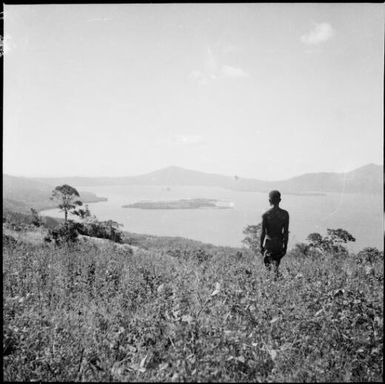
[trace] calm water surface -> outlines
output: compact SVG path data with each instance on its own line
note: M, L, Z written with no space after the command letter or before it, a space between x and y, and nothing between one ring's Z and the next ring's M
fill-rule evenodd
M269 208L267 193L233 191L221 188L195 187L179 187L145 186L87 186L77 187L78 191L89 191L108 198L108 201L89 204L90 211L100 220L111 219L123 224L123 229L132 232L165 236L180 236L218 245L241 246L241 241L244 237L242 231L247 225L258 224L261 220L262 213ZM289 211L290 217L290 226L289 249L297 242L304 241L308 234L316 231L325 236L327 228L343 228L350 232L357 240L350 248L356 251L368 246L374 246L383 250L383 208L382 195L340 194L328 194L324 196L308 196L282 195L281 207ZM211 198L235 203L233 209L211 209L207 208L186 210L146 210L134 208L122 208L123 205L143 200L175 200L185 198ZM63 213L55 209L42 212L42 214L54 217L62 217Z

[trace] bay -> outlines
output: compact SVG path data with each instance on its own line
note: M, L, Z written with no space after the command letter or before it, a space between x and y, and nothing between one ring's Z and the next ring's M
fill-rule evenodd
M163 236L179 236L217 245L241 247L244 236L242 230L248 225L254 225L260 223L262 213L269 208L267 193L235 191L223 188L187 186L179 187L131 185L115 186L88 186L76 187L80 193L84 191L94 192L99 196L107 197L108 201L89 204L90 211L100 220L112 219L124 225L122 229L131 232ZM328 193L324 195L282 195L281 207L289 211L290 217L289 249L297 243L305 240L308 234L315 232L326 235L326 228L342 228L348 231L356 238L356 242L349 245L350 249L354 251L370 246L383 250L383 208L382 195ZM144 200L161 201L185 199L204 198L221 200L234 203L234 209L215 209L209 208L172 210L162 209L151 210L136 208L121 208L124 205ZM56 209L41 212L40 214L55 217L62 217L63 213Z

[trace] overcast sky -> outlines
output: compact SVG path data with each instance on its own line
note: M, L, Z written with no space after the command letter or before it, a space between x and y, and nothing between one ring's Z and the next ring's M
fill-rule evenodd
M208 172L270 180L283 179L309 172L350 170L371 162L383 164L383 66L384 4L341 4L172 4L150 5L119 4L59 5L4 5L5 20L3 172L20 176L121 176L141 174L172 165Z

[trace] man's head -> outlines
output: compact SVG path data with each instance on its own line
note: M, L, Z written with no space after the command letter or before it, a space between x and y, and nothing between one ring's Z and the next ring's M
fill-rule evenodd
M278 205L280 203L281 199L281 195L279 191L277 190L272 190L269 194L269 201L271 205Z

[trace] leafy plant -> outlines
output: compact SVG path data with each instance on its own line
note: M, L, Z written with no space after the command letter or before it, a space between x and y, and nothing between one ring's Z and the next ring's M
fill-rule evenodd
M85 222L78 226L79 233L83 235L111 240L118 243L122 243L123 241L122 233L119 228L122 225L112 220L103 221L99 221L94 217L89 217Z
M309 253L310 246L308 244L304 243L300 242L302 243L296 243L294 248L294 252L301 255L307 256Z
M262 228L262 223L257 224L259 225L250 225L245 228L242 233L247 236L241 242L245 244L245 245L251 249L255 254L259 253L260 249L260 239Z
M43 239L47 242L51 242L53 240L57 246L63 243L71 244L78 240L79 231L79 227L82 225L71 220L67 220L66 222L54 229L50 229L47 236Z
M365 248L357 254L357 261L360 263L367 263L372 264L376 262L381 260L383 261L384 256L383 252L379 251L377 248L371 247L367 247Z
M39 227L43 225L43 222L40 216L39 216L37 211L33 208L31 208L32 224L36 226L37 227Z
M85 220L86 220L91 217L91 214L87 204L86 204L84 209L82 208L78 208L77 210L73 210L73 212L72 213L80 218L80 219Z
M356 240L349 232L343 229L339 228L340 229L327 229L327 240L333 244L334 245L338 243L340 243L355 242Z
M340 229L327 229L327 236L323 237L318 233L312 233L308 235L307 240L309 244L309 249L317 250L324 252L331 252L337 254L348 254L347 249L341 244L345 244L349 242L354 242L356 239L347 231L343 229L339 228Z

